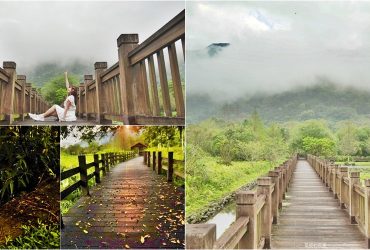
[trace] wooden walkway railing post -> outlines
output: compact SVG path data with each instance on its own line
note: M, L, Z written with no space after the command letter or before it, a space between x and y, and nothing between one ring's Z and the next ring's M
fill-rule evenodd
M345 209L345 205L348 199L347 196L348 195L346 191L346 185L344 181L345 178L348 178L348 167L340 167L339 185L339 189L340 189L339 193L340 207L343 209Z
M173 165L174 161L173 156L173 152L168 152L168 165L167 176L167 180L168 182L172 182L173 180L173 170L174 172Z
M102 170L103 176L106 176L106 154L104 153L100 156L102 156Z
M248 233L243 236L240 240L238 246L239 249L256 249L258 244L257 233L257 214L256 209L257 195L257 191L244 191L236 193L236 220L241 217L249 217L249 220L247 228Z
M119 80L121 93L123 118L123 122L126 124L131 124L135 122L133 119L135 114L134 101L134 80L138 81L139 75L139 71L138 67L131 67L128 55L128 53L138 46L139 41L138 34L121 34L117 40L118 51L119 75L120 75ZM146 98L144 95L143 98L146 102Z
M367 244L369 249L370 247L370 179L366 179L364 182L365 192L365 202L364 206L365 214L365 231L367 239Z
M147 165L150 169L151 161L151 153L149 152L146 153L148 154L147 158L148 160Z
M17 104L16 102L16 106L18 106L19 116L20 114L20 120L24 121L24 120L26 113L26 76L24 75L18 75L17 77L17 81L21 86L20 101L19 99Z
M349 185L350 191L349 189L350 201L349 212L351 223L352 224L357 224L356 219L356 215L358 212L358 202L356 198L356 195L354 187L355 184L358 185L360 184L360 172L356 171L358 172L350 172L350 187Z
M100 179L100 175L99 160L99 156L98 154L94 154L94 166L95 170L94 168L95 181L96 183L100 183L101 182Z
M87 195L89 195L88 179L87 174L86 160L86 156L84 155L80 155L78 156L79 166L80 178L82 194L86 196Z
M162 153L160 150L158 153L158 157L157 172L158 174L162 174Z
M3 85L2 90L1 103L2 111L1 113L5 115L5 119L4 119L6 124L10 124L14 121L13 113L15 89L15 84L17 79L16 76L16 62L6 61L4 62L3 63L3 67L8 76L8 80L6 84Z
M152 167L153 171L156 171L156 153L154 150L152 153L153 156L152 163L153 166Z
M213 249L214 244L216 240L216 225L214 224L189 224L191 225L186 225L186 248L189 249Z
M261 237L264 237L265 242L264 243L264 248L271 248L270 246L271 240L272 220L272 196L273 186L272 179L269 177L262 177L257 179L257 191L258 195L264 195L266 196L265 201L265 203L263 207L262 214L263 227L261 229Z
M274 189L272 197L272 213L273 219L272 224L277 224L278 220L279 206L279 196L280 192L279 185L280 172L276 171L269 171L269 172L268 176L271 178L272 182L274 185Z
M94 117L95 111L95 107L94 109L96 97L93 95L95 94L88 90L93 79L93 76L91 75L84 75L84 82L85 88L84 86L85 92L85 105L86 119L88 120Z

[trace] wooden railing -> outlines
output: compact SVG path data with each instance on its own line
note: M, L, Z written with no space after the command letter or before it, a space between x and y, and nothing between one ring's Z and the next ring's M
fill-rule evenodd
M158 174L162 174L163 170L165 170L167 174L167 181L172 183L174 175L178 178L185 179L185 177L184 173L176 170L174 170L174 163L180 164L184 165L186 163L184 161L174 160L173 157L173 152L168 152L168 158L166 158L162 157L162 152L160 151L154 151L150 152L145 150L144 155L144 162L148 167L152 167L153 171L154 171Z
M191 249L235 249L233 248L245 249L270 248L271 234L272 225L277 223L279 210L282 206L282 201L288 188L291 178L297 162L297 155L286 162L268 173L268 177L262 177L257 179L257 189L252 191L241 191L236 194L236 221L216 240L216 224L188 224L186 227L186 248Z
M37 89L31 87L31 84L26 82L26 76L22 75L17 75L16 70L16 62L3 62L3 68L0 68L0 123L10 125L16 120L23 120L30 113L40 113L45 111L49 106L47 102L43 100L41 96L36 90Z
M360 179L360 172L356 171L356 170L349 172L347 166L339 166L327 160L321 159L315 156L308 155L307 159L311 165L328 188L333 192L334 198L339 200L340 207L348 212L352 224L358 224L360 230L364 233L368 240L368 248L370 248L370 179L366 179L362 185Z
M118 54L118 62L107 69L107 62L95 62L95 69L94 80L92 75L85 75L84 82L79 89L79 104L78 113L81 118L94 119L100 123L110 123L114 120L128 124L175 125L184 125L185 119L185 106L183 89L179 67L178 54L176 50L176 42L182 47L182 54L185 59L185 10L175 17L142 43L139 44L138 34L122 34L117 38ZM172 81L172 85L169 84L164 54L167 48ZM171 102L170 87L174 89L174 106ZM158 71L160 88L158 86L156 73ZM157 63L155 68L155 58Z
M114 166L120 162L123 162L132 158L136 155L133 151L118 153L104 153L99 156L98 154L94 154L94 161L90 163L86 162L86 155L78 155L79 166L65 171L61 173L61 181L62 181L75 175L79 174L80 180L76 182L69 186L61 192L61 200L65 199L71 193L81 187L82 195L89 195L89 188L88 181L93 178L95 178L95 183L98 184L101 182L100 177L101 177L100 173L102 172L102 176L105 176L107 172L109 172L110 167ZM94 172L88 175L88 170L94 166Z

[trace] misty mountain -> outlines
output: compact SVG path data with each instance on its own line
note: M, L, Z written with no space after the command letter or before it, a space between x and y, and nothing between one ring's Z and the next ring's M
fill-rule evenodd
M302 87L276 94L259 94L229 102L220 104L215 101L208 95L189 95L187 98L187 123L195 123L210 117L218 117L230 120L239 120L247 118L255 109L266 122L282 122L292 120L326 119L331 122L335 122L348 119L361 120L370 120L370 92L350 87L343 87L328 83L306 87Z
M63 64L56 62L48 62L36 65L36 66L27 72L27 81L33 83L35 87L41 87L47 82L57 76L63 75L66 70L69 74L78 76L81 83L83 80L83 76L86 74L92 74L94 71L94 67L93 63L84 62L76 60L68 64Z

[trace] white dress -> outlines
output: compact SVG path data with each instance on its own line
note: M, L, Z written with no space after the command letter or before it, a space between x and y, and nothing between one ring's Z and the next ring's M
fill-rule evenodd
M65 121L75 121L77 120L76 113L75 115L76 110L75 99L73 95L69 95L64 102L64 107L66 107L67 103L67 101L70 101L71 104L67 112L65 117ZM64 118L64 114L65 108L63 108L58 105L56 105L56 110L59 120L61 120Z

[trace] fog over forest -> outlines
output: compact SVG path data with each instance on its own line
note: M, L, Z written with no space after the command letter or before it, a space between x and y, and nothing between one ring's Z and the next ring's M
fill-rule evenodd
M318 84L322 82L331 82L338 85L351 86L362 89L370 90L370 14L370 2L361 2L348 1L344 2L213 2L188 2L187 7L187 47L188 51L187 66L187 94L209 93L213 99L221 102L258 93L274 93L281 92L302 86ZM229 46L219 46L215 54L213 43L229 43Z
M83 64L90 63L92 69L94 61L107 61L109 66L118 61L116 40L121 33L139 33L139 42L142 42L186 7L183 2L148 2L144 4L139 2L121 2L113 1L89 2L85 1L75 2L70 1L62 2L8 2L0 1L0 31L1 35L0 42L0 61L15 61L17 65L17 71L22 74L28 74L35 66L46 63L56 63L62 66L72 64L77 61Z

